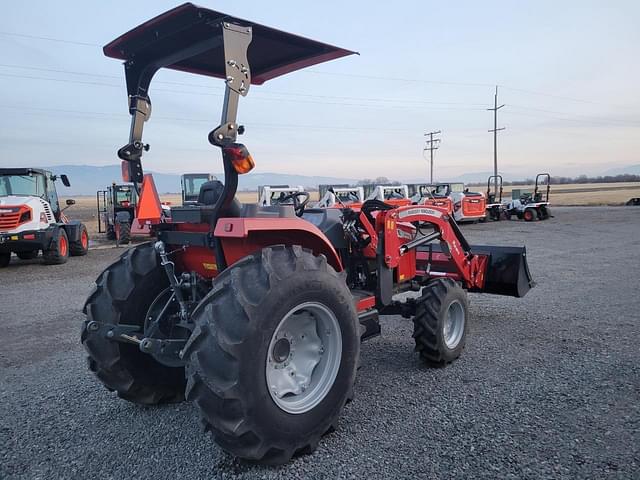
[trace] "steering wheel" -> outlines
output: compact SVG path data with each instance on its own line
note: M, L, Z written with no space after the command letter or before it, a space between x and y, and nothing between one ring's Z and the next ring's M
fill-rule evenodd
M298 217L301 217L308 202L309 202L310 196L308 192L301 191L292 193L278 199L278 203L282 204L288 200L292 200L295 212ZM304 199L300 201L299 197L304 197Z

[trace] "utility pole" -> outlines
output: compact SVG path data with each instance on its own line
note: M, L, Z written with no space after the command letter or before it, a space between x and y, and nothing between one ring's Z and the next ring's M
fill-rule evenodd
M423 155L428 149L430 152L430 183L433 184L433 152L438 149L441 140L438 138L434 138L434 135L442 134L440 130L426 133L425 132L424 136L429 136L429 139L425 141L425 146L423 150Z
M498 189L498 182L497 177L498 173L497 158L497 132L505 129L505 127L497 128L497 114L499 109L505 106L504 104L498 106L498 87L496 84L495 90L494 103L494 107L486 110L494 112L494 128L487 131L489 132L493 132L494 136L494 183L496 194Z

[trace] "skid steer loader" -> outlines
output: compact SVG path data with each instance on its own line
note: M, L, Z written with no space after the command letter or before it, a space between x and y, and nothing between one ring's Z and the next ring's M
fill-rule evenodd
M306 208L304 191L289 194L298 201L288 205L241 204L235 197L239 176L254 168L254 160L237 136L244 130L237 120L238 102L258 85L297 70L355 53L192 4L181 5L131 30L107 45L104 54L124 61L131 116L130 138L117 153L124 163L125 180L150 185L152 180L142 172L141 156L147 149L142 139L143 126L150 116L149 84L160 67L224 79L225 89L221 122L207 135L210 143L221 150L225 180L202 184L199 205L173 208L173 222L161 226L157 241L132 248L100 275L86 303L81 339L89 355L89 366L101 383L124 399L146 405L191 400L220 447L238 457L260 463L281 464L295 455L314 451L324 434L335 429L344 404L352 399L362 340L381 334L380 316L400 314L413 320L415 347L420 357L431 366L444 366L458 358L464 347L470 322L467 291L522 297L532 287L524 247L469 246L452 217L440 209L414 205L398 206L377 199L365 200L360 209ZM395 295L412 291L419 296L401 302ZM432 226L428 232L414 227L415 222ZM153 189L143 188L140 202Z

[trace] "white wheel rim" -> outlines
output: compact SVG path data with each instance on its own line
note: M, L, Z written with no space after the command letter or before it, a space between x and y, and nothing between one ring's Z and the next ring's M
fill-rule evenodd
M458 345L463 337L465 325L465 312L463 306L458 300L455 300L448 306L443 326L443 338L448 349L455 349Z
M340 366L342 350L342 338L339 323L333 312L324 305L316 302L306 302L295 307L288 312L279 323L273 334L267 351L266 366L266 383L272 399L279 408L288 413L295 414L302 414L314 408L326 397L334 383Z

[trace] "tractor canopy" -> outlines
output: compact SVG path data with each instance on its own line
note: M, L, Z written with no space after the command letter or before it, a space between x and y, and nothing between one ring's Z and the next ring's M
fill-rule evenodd
M357 53L268 27L217 11L185 3L142 24L117 38L104 47L104 54L109 57L129 61L135 59L146 63L159 61L161 67L221 78L226 78L224 45L221 25L225 22L252 28L252 38L247 54L251 70L251 83L259 85L270 79L313 65ZM188 54L190 48L193 54Z

